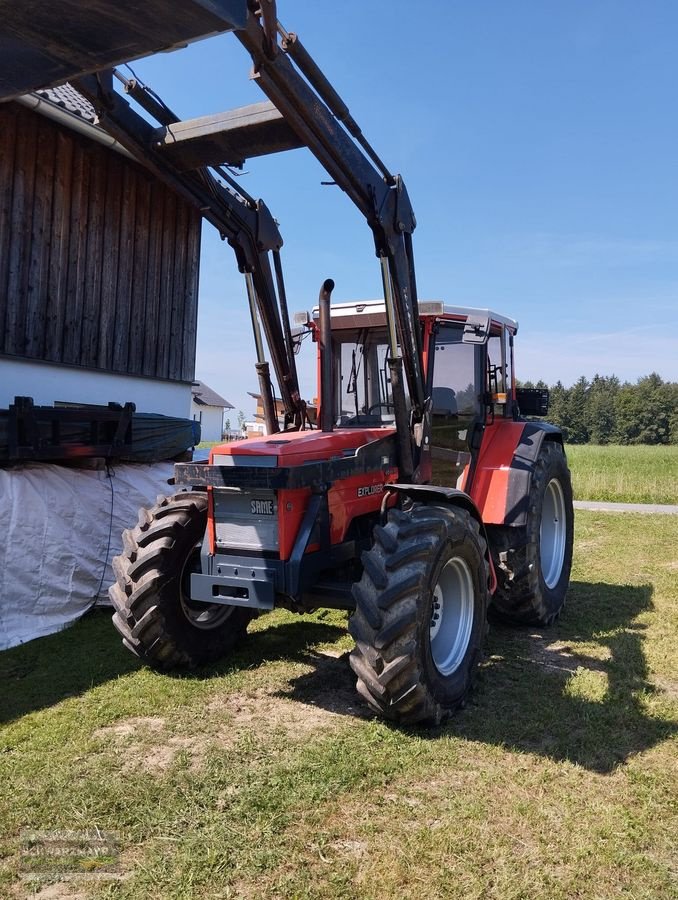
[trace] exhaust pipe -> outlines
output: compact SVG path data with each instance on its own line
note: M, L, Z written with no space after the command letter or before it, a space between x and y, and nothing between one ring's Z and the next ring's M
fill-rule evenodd
M321 428L323 432L332 432L334 425L334 384L332 351L330 305L331 294L335 286L334 280L328 278L324 281L319 294L319 309L321 392Z

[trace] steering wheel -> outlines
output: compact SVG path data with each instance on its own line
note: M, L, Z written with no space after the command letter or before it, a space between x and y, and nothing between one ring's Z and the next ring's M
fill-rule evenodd
M367 409L367 414L369 415L384 407L388 409L393 407L393 403L382 402L374 404Z

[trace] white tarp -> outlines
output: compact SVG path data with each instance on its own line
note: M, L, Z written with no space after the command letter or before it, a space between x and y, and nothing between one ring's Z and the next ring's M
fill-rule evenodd
M4 533L0 546L0 650L59 630L77 619L100 598L105 597L113 577L110 560L122 550L121 531L136 524L139 507L151 505L159 494L171 494L175 489L166 483L173 473L173 463L119 464L106 472L35 463L11 469L0 469L0 523Z

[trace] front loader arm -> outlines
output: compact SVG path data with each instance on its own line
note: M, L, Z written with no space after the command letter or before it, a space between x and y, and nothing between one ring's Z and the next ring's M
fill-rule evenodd
M255 80L281 113L302 142L311 150L332 178L347 194L364 216L373 233L377 255L387 261L394 302L393 310L415 422L421 420L424 411L425 391L414 262L411 237L416 222L403 179L390 173L365 138L346 107L301 43L297 35L287 32L275 19L275 2L263 3L267 15L259 17L259 3L250 2L246 27L233 32L253 58Z

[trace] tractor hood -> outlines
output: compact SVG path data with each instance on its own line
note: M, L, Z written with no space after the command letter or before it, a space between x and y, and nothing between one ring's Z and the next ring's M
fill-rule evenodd
M360 447L389 437L395 433L394 428L343 428L328 432L313 430L281 433L222 444L211 448L209 460L210 464L226 466L244 466L268 468L301 466L306 463L335 460L354 456Z

